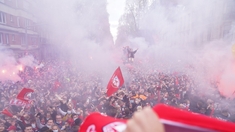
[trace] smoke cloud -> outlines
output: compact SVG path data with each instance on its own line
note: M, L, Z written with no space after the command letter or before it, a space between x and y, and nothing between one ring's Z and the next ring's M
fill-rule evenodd
M39 65L37 61L36 61L32 55L28 55L28 56L23 57L19 59L20 64L25 65L23 66L27 66L33 68L40 66Z
M43 34L49 38L49 43L57 47L60 57L64 59L68 62L75 66L79 71L82 71L87 74L91 74L95 72L99 74L103 77L105 82L108 82L108 80L111 76L114 70L120 65L118 61L119 60L120 51L116 50L114 46L113 38L110 32L109 15L106 9L107 4L107 0L102 0L98 1L94 0L59 0L61 1L53 0L41 0L37 3L38 7L34 9L35 15L39 18L41 25L39 23L39 27L46 30Z
M19 71L17 67L17 63L14 57L13 57L11 52L4 50L1 46L0 48L1 52L0 53L0 81L6 81L10 80L15 81L19 81L20 79L17 74L18 74L18 70Z
M38 68L44 67L43 66L38 64L36 59L32 56L30 55L22 57L23 58L16 59L14 52L11 51L11 50L0 47L0 80L1 82L8 81L10 81L9 80L14 82L21 81L20 77L18 76L19 72L23 71L26 66L33 68L37 67Z
M235 59L232 54L232 46L234 43L234 21L235 17L231 14L234 14L234 10L233 6L235 5L234 1L229 0L225 1L209 0L205 1L201 0L193 0L161 1L155 0L148 10L137 23L139 23L139 31L142 36L129 38L127 44L134 48L140 48L136 55L136 61L147 61L141 69L146 71L151 68L168 73L176 72L180 72L194 77L195 81L205 92L205 88L210 95L211 84L210 86L211 80L215 80L220 83L219 88L221 93L230 98L235 90L235 84L234 86L235 78L234 65L233 61Z

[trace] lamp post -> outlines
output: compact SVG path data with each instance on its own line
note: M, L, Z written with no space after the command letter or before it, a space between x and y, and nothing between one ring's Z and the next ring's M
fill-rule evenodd
M25 26L25 44L27 51L28 49L28 37L27 30L28 26Z

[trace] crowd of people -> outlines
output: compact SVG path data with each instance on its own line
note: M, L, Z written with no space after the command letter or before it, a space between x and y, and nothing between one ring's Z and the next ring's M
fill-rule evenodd
M38 69L29 67L24 67L24 70L19 73L21 80L16 82L10 81L1 82L0 85L1 98L0 107L1 110L6 109L11 112L13 116L8 116L1 113L0 122L0 132L22 132L20 131L29 132L77 132L84 119L92 112L98 112L117 118L130 119L135 111L140 111L147 106L153 106L162 103L166 104L185 110L206 115L224 120L235 122L235 112L230 109L234 104L234 100L223 97L218 91L216 82L212 82L211 85L214 89L210 90L210 94L206 94L208 89L204 88L204 91L202 91L192 77L182 73L165 73L153 71L149 72L142 71L141 68L133 66L132 68L123 66L122 68L128 73L128 79L125 80L125 84L113 95L110 97L106 97L106 87L107 85L99 74L87 74L75 68L68 62L57 60L48 60L42 62L44 67ZM29 88L34 89L34 93L32 95L30 104L26 105L19 105L10 103L10 100L15 99L17 95L22 88Z

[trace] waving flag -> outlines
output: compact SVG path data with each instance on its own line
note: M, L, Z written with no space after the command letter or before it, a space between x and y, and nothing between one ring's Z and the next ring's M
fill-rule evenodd
M107 94L108 98L110 96L117 91L118 91L119 88L123 85L124 81L120 67L118 67L113 74L108 84L107 89Z
M6 115L10 117L13 117L12 113L10 113L7 109L3 109L2 114Z
M31 101L33 100L28 101L28 102L17 99L11 99L9 103L10 105L14 105L20 107L30 108L31 104Z
M35 91L33 89L27 88L23 88L17 96L17 99L21 100L25 102L29 102L30 100L31 94Z

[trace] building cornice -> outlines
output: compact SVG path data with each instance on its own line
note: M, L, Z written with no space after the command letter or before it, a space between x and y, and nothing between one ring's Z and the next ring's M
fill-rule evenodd
M12 31L20 33L25 33L25 29L21 28L17 28L4 25L1 25L0 23L0 28L1 30L5 30ZM31 30L27 29L27 34L34 35L38 35L38 33Z

